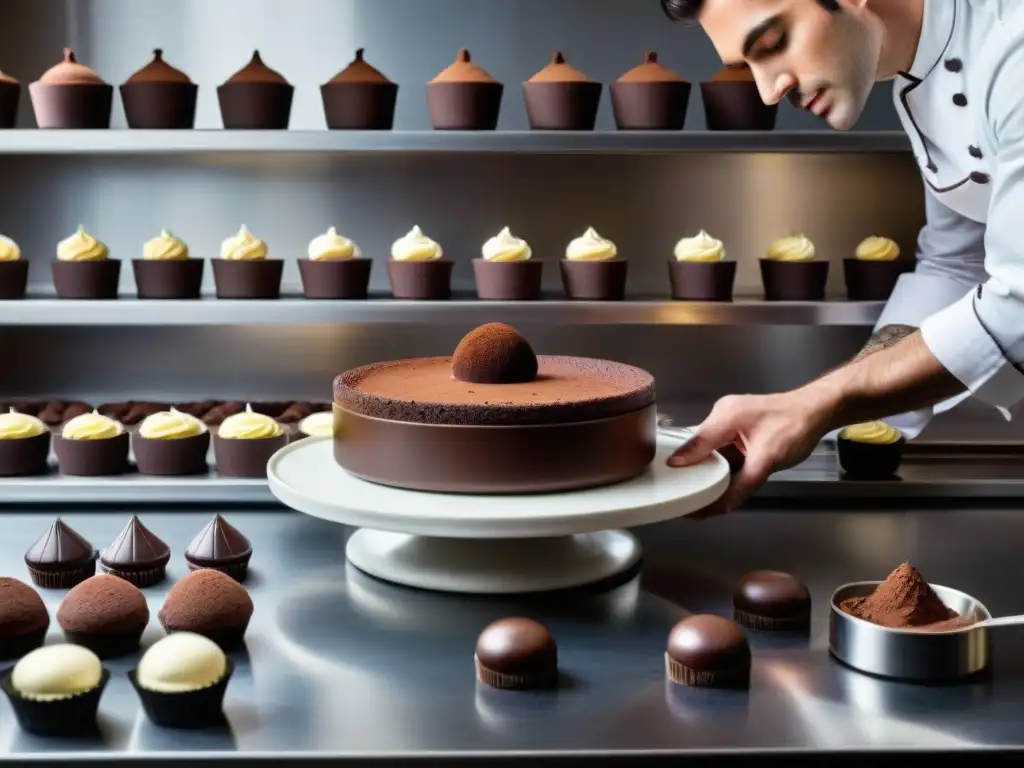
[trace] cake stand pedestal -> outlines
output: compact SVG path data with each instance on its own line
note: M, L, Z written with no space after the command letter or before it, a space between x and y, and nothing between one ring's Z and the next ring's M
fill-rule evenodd
M696 466L677 470L667 467L666 460L681 441L659 435L656 456L647 472L633 480L607 487L566 493L511 496L489 496L416 492L374 484L349 475L334 462L332 438L309 438L282 448L268 463L269 489L286 506L315 517L360 528L347 540L346 557L355 567L377 578L407 586L440 591L485 594L512 594L569 588L603 580L633 567L641 558L640 544L631 533L615 529L659 522L697 512L717 500L729 485L729 467L718 453Z

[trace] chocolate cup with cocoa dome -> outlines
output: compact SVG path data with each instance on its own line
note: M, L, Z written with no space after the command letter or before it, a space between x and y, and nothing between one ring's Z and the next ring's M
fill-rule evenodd
M420 300L446 300L451 298L451 280L454 262L446 259L427 261L399 261L392 259L388 261L388 271L392 294L395 299Z
M42 129L109 129L111 119L113 96L113 86L106 84L81 84L67 85L36 82L29 85L29 92L38 127Z
M837 441L837 457L842 470L850 479L878 480L891 478L896 475L903 458L906 440L902 437L895 443L881 445L862 443L839 437Z
M822 260L802 262L786 262L760 258L760 265L766 301L824 301L830 262Z
M293 86L281 83L228 83L218 87L217 92L224 128L232 130L285 130L289 127L294 90Z
M536 260L528 260L505 262L494 262L479 258L472 261L478 298L482 300L513 301L521 301L536 300L540 296L543 270L543 262Z
M19 259L12 261L0 261L0 300L22 299L26 296L29 265L27 260Z
M610 89L613 112L617 127L621 130L682 130L687 116L689 99L692 87L691 82L619 82L611 84Z
M217 297L224 299L279 299L283 272L283 261L279 259L240 261L215 258L211 260Z
M567 297L571 299L588 300L618 301L624 299L628 270L628 261L621 259L598 261L572 261L564 259L560 262L562 283Z
M232 477L266 479L267 475L267 463L276 452L289 443L288 432L277 437L257 439L222 438L218 435L213 436L214 453L218 475L225 477Z
M10 129L16 127L18 108L21 92L21 85L17 83L7 82L0 82L0 129Z
M778 105L766 105L762 100L756 84L748 82L708 82L700 84L704 106L707 129L714 131L772 131L775 127L778 109Z
M120 260L107 259L95 261L54 261L52 265L52 277L57 296L62 299L108 300L117 298L121 266Z
M372 263L372 259L364 258L351 258L353 259L323 260L299 259L298 263L304 296L308 299L321 300L358 300L367 298Z
M341 83L328 83L321 86L321 95L327 126L330 130L392 130L399 86L394 83Z
M889 298L900 276L914 269L914 263L904 259L898 259L891 261L870 261L847 257L844 261L844 273L848 296L850 301L884 301Z
M736 261L696 262L670 259L668 265L672 296L675 300L691 301L732 302L733 294L737 265Z
M142 437L137 433L132 436L131 441L136 467L141 474L160 476L178 476L206 474L209 469L207 462L207 455L210 444L210 435L208 431L197 435L175 439L151 439Z
M526 82L523 87L528 118L532 129L543 130L592 131L595 127L603 84L592 82L542 82L536 83Z
M59 435L53 435L53 443L61 474L86 477L119 475L128 472L128 458L130 439L127 431L115 437L95 440L84 440L66 439Z
M128 127L132 129L193 129L195 120L198 86L193 83L177 83L142 82L138 83L125 83L119 87Z
M504 88L503 84L491 82L436 82L427 85L427 98L432 125L435 130L492 131L497 128Z
M200 299L202 281L205 263L203 259L190 259L181 260L155 260L133 259L132 264L139 299Z
M51 437L49 431L36 436L18 439L6 440L0 440L0 477L34 476L49 473L48 459L51 442Z

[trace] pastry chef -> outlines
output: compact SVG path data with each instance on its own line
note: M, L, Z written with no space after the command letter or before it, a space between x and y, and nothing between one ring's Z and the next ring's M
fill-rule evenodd
M902 276L885 308L872 340L855 360L794 391L762 396L731 396L719 401L692 441L669 460L680 467L703 458L713 449L734 445L747 457L722 505L733 508L777 471L803 461L826 433L847 424L902 414L889 420L913 438L932 416L973 395L1011 418L1009 409L1024 397L1024 159L1024 2L1020 0L662 0L662 8L676 21L699 21L726 63L749 64L765 102L774 103L785 98L825 119L834 128L845 131L855 124L876 81L894 80L894 103L914 151L924 183L927 220L918 240L916 272Z

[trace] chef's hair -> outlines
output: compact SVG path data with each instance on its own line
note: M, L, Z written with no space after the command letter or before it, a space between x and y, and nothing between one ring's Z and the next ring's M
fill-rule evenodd
M674 22L691 23L697 20L704 5L704 0L661 0L661 5L665 14ZM820 5L830 12L836 12L840 10L838 0L816 0Z

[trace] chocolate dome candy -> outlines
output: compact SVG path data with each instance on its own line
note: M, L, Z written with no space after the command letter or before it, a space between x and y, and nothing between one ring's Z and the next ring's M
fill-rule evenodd
M733 621L714 615L694 615L683 620L674 626L669 635L666 653L666 672L671 681L678 684L699 687L746 687L749 683L751 656L749 645L739 626Z
M191 129L194 125L198 88L185 73L164 61L162 49L155 49L153 60L144 67L133 74L120 88L128 126L134 129Z
M145 598L139 588L121 578L102 573L87 579L72 589L61 603L57 612L57 620L68 642L87 647L102 659L134 653L138 648L142 634L149 621L149 609Z
M240 646L253 612L253 604L248 592L231 577L219 571L208 569L200 569L191 573L179 581L170 591L157 617L167 632L188 631L205 636L217 643L227 653Z
M0 577L0 659L17 658L42 645L50 622L49 615L41 598L31 587L17 579L6 577Z
M495 622L486 627L478 638L475 654L477 676L480 682L495 688L522 689L552 686L557 683L558 671L556 642L548 629L538 622L525 618L507 618Z
M537 357L529 343L514 328L502 323L489 323L474 329L461 340L452 358L452 373L459 381L484 384L506 384L531 382L536 378L538 367Z
M170 547L143 525L137 516L133 516L118 536L103 553L100 559L101 565L107 573L124 579L139 587L149 587L165 579L167 564L170 558Z
M395 108L399 86L391 81L377 69L365 61L363 47L355 51L355 59L320 89L327 125L331 130L390 130L393 126Z
M58 517L53 522L45 533L25 554L24 558L33 582L38 586L45 588L67 589L75 586L95 574L95 566L98 553L91 544Z
M748 628L771 631L805 631L809 628L811 600L807 587L793 575L777 571L761 570L746 574L738 585L733 598L735 621Z
M83 129L109 129L112 107L113 87L105 82L96 72L78 62L72 49L64 49L63 60L43 74L38 81L30 84L29 90L38 126L42 128Z
M185 558L191 570L208 568L220 571L230 576L239 582L244 582L248 573L248 565L253 552L251 544L247 538L218 514L197 534L185 551Z

